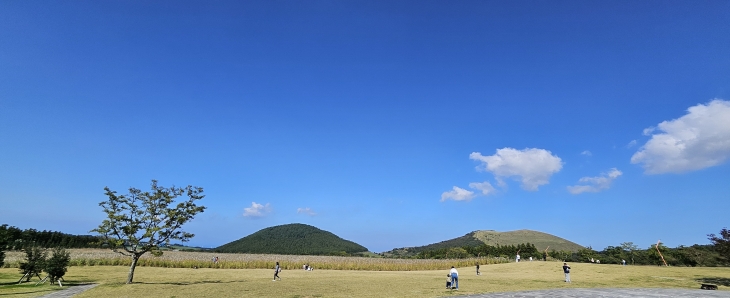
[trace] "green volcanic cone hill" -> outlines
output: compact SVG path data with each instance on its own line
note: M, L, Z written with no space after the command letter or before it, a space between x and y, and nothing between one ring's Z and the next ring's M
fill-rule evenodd
M439 249L448 248L469 246L474 247L486 244L492 246L500 246L517 245L527 243L533 244L540 252L549 246L549 250L564 251L570 251L575 252L584 247L578 244L557 236L537 231L527 230L520 230L504 232L499 232L492 230L480 230L472 232L460 237L424 246L394 249L384 254L396 256L411 256L423 251L435 250Z
M322 230L312 226L303 224L288 224L263 229L243 238L223 245L214 249L216 252L231 253L283 254L294 255L343 255L363 252L367 252L367 248L354 242L343 239L330 232Z

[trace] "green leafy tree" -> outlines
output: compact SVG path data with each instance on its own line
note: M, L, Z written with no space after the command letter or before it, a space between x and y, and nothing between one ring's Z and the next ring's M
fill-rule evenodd
M156 180L152 180L150 192L144 192L135 188L130 188L127 195L119 195L105 186L105 190L109 200L99 203L107 217L96 229L92 230L102 236L102 244L109 247L113 251L132 258L132 261L126 283L129 284L133 282L135 268L140 257L145 253L149 252L156 256L162 255L161 246L170 244L170 240L179 240L184 243L195 235L181 230L182 225L193 219L195 215L204 211L206 207L196 205L196 201L204 198L202 187L187 186L183 188L158 186ZM184 195L188 198L174 205L175 199Z
M563 250L559 251L558 251L553 250L548 253L551 258L563 261L570 261L570 257L572 256L572 252Z
M594 260L598 258L598 253L589 246L585 248L579 249L577 253L578 259L581 262L587 262L591 259L593 258Z
M53 249L51 257L45 261L44 271L48 273L50 280L51 284L55 283L55 282L63 277L67 271L67 268L70 261L70 253L64 249L60 247Z
M720 253L721 257L727 262L730 262L730 232L727 228L723 228L719 235L711 234L708 235L708 239L713 243L716 251Z
M4 225L0 225L0 267L1 269L4 265L5 249L6 251L8 244L9 246L9 236L7 230L8 225L6 224L2 224Z
M669 265L676 265L676 260L672 254L671 248L669 248L662 243L657 244L659 245L653 245L649 247L646 251L646 255L650 265L656 265L663 266L665 261Z
M448 248L446 253L446 257L454 259L455 258L464 258L471 257L471 256L464 248L458 247L454 247L456 248Z
M45 264L47 256L47 252L45 250L38 246L33 245L25 248L25 262L22 262L19 267L21 275L22 273L28 282L34 276L38 276L40 280L39 274L43 271Z
M632 242L625 242L620 244L622 249L627 253L630 258L632 266L634 263L635 265L635 261L636 253L639 249L638 245L636 245Z

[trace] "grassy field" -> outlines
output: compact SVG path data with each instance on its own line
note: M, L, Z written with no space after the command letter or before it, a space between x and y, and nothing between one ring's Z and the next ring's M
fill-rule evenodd
M476 276L474 267L458 268L460 273L460 288L458 292L444 289L447 270L409 271L316 270L309 272L301 270L284 270L280 275L283 280L272 282L273 269L198 269L141 267L136 270L134 285L123 285L129 268L120 266L82 266L70 267L66 278L68 284L99 283L97 287L76 297L191 297L212 296L235 297L435 297L481 293L556 288L582 288L605 287L635 288L652 287L698 289L701 282L712 282L720 285L720 290L730 290L730 268L702 268L576 264L572 264L571 284L563 283L562 262L524 262L482 266L482 276ZM0 297L36 297L59 288L47 285L34 287L33 283L13 285L21 277L14 268L0 269Z

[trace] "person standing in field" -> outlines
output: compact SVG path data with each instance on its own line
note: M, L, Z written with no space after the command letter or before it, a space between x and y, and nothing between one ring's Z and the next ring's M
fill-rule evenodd
M452 278L451 280L451 275L449 274L447 274L446 284L446 288L449 289L451 288L451 284L453 284L451 282Z
M516 262L518 263L520 260L520 256L518 253L516 256Z
M456 267L452 266L450 271L451 277L451 286L453 290L454 288L457 290L459 289L458 276L458 271L454 268Z
M279 262L276 262L274 277L273 281L276 281L277 277L280 281L281 279L278 275L278 274L281 270L281 268L279 264Z
M570 276L570 271L571 267L566 264L568 263L564 263L563 268L562 266L565 276L565 282L570 283L571 283Z
M480 266L477 262L476 267L476 274L477 276L480 275Z

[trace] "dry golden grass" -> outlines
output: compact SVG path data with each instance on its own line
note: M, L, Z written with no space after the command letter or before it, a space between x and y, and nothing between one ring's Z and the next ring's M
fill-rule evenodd
M284 269L298 269L307 264L318 269L347 270L387 271L410 271L447 269L453 266L469 266L478 263L483 264L505 263L510 261L504 258L489 258L449 260L423 259L395 259L356 257L281 255L253 254L236 254L197 252L165 251L162 257L155 257L148 253L142 256L138 264L141 267L192 268L243 269L254 269L273 268L277 261L281 262ZM107 249L69 249L71 256L70 266L98 266L102 265L127 266L131 265L131 259ZM24 252L12 251L7 253L5 267L16 267L25 257ZM215 256L219 257L219 261L216 265L211 260Z
M98 287L83 293L77 297L200 297L209 296L232 297L433 297L481 293L556 288L586 288L603 287L636 288L653 287L698 289L700 281L711 280L721 283L720 290L730 290L726 285L730 282L730 268L702 268L576 264L572 264L572 284L564 284L560 262L523 262L482 266L482 276L476 276L474 267L458 268L460 273L460 292L444 289L447 270L415 271L372 271L318 270L307 272L300 270L284 270L280 275L283 280L272 282L273 269L199 269L142 267L136 270L134 285L123 285L129 268L118 266L86 266L70 267L66 277L67 282L82 283L101 283ZM16 297L35 297L44 293L34 291L39 288L51 289L48 285L36 287L28 284L20 287L0 286L0 295L19 293ZM20 276L15 268L0 269L0 284L17 281ZM7 279L11 274L14 280Z

